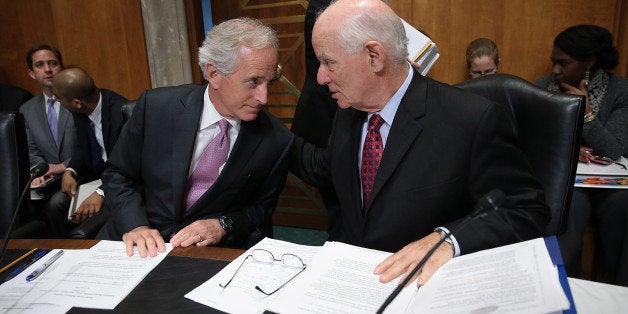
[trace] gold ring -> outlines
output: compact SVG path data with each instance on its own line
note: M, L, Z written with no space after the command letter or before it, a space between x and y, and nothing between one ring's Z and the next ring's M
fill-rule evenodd
M203 240L202 236L199 234L197 234L198 238L199 238L199 242L202 242Z

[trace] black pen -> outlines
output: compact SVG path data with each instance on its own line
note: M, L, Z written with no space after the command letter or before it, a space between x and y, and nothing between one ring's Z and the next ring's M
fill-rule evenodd
M42 257L50 251L46 249L37 252L33 258L27 263L18 267L14 270L5 278L5 282L15 277L21 273L37 261Z
M62 249L58 252L43 264L26 277L26 281L29 282L35 279L40 275L51 265L62 255L64 251Z

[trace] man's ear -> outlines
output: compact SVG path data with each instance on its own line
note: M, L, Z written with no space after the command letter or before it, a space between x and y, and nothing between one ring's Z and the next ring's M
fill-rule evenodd
M73 98L70 103L72 108L77 109L75 110L81 111L84 106L82 102L77 98Z
M206 78L211 88L216 89L218 89L220 85L220 79L222 75L214 65L211 61L210 61L205 64L205 70Z
M364 45L364 47L368 53L370 65L374 72L379 72L384 68L385 62L385 50L383 46L380 42L376 41L367 41Z
M28 70L28 74L32 79L36 79L34 72L34 71L29 68Z

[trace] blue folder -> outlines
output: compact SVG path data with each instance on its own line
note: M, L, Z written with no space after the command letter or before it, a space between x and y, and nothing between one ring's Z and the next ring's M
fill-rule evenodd
M545 243L549 254L553 264L557 266L559 278L560 283L570 303L570 308L562 313L577 313L575 305L571 291L568 283L567 276L564 264L561 255L559 246L557 240L555 236L553 236L544 238Z

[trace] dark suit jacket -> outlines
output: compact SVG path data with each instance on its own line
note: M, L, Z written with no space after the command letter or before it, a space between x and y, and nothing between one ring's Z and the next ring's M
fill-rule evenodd
M203 105L203 98L206 86L185 85L181 86L155 89L144 92L138 100L131 118L127 123L114 150L102 177L105 187L106 201L111 213L108 223L99 233L98 238L120 240L123 234L139 226L149 226L158 230L166 240L177 231L197 220L226 215L234 221L234 231L219 245L237 247L250 245L246 240L252 235L271 235L271 216L277 204L278 196L284 185L294 138L281 121L264 111L260 112L255 120L248 122L243 121L238 137L223 170L214 185L185 213L184 205L189 169Z
M291 131L297 136L303 138L307 141L318 146L324 147L330 134L333 118L338 107L337 101L331 97L331 93L326 85L319 85L317 82L317 72L320 64L315 54L312 44L312 30L318 14L330 4L331 0L310 0L305 14L304 27L305 62L306 70L305 81L295 111L291 126Z
M509 117L501 108L485 99L423 77L415 71L413 79L400 104L390 131L365 216L362 211L358 156L362 123L366 120L366 113L351 108L337 111L327 149L323 150L303 142L297 141L295 173L314 186L333 183L340 200L342 233L338 240L360 246L394 252L434 231L435 227L444 226L450 229L471 212L476 201L495 187L501 189L507 197L500 210L476 220L455 235L463 254L539 236L551 217L540 186L530 172L528 163L521 151L517 148Z
M18 111L20 106L34 96L28 91L19 87L4 84L0 84L0 112L5 112Z
M122 105L126 103L127 99L120 95L112 91L105 89L100 89L102 98L101 111L101 119L104 145L107 156L111 156L112 151L124 124L122 109ZM77 113L72 113L75 127L77 131L76 147L68 167L75 169L78 173L79 181L87 182L99 179L104 169L92 169L89 141L86 130L89 123L89 119L86 115Z
M71 158L75 146L76 134L74 127L74 123L70 112L61 105L58 118L58 133L59 145L56 144L49 129L46 112L46 106L43 93L40 93L25 103L20 107L20 111L25 117L31 167L41 163L49 163L56 164L61 163Z

